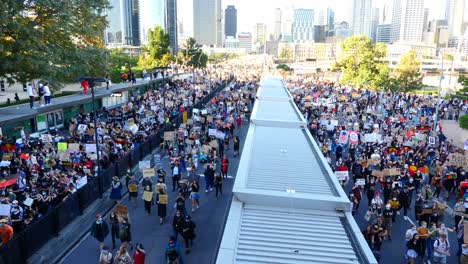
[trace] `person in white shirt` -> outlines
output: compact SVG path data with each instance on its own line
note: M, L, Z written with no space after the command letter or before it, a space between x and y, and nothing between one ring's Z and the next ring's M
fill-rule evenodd
M51 92L48 86L48 85L47 81L44 85L43 89L44 91L45 105L49 105L50 104L51 96Z
M27 93L29 97L30 101L30 108L33 109L34 107L34 90L31 83L29 83L27 87Z
M436 264L446 264L447 262L447 256L450 256L450 247L446 234L441 234L439 238L434 241L434 250L433 263Z

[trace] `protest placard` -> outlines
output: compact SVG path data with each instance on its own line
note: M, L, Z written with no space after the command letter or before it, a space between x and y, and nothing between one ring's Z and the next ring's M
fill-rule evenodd
M159 154L155 154L154 157L154 162L156 166L158 166L162 165L161 155Z
M45 143L51 143L52 141L52 136L49 134L41 134L41 140Z
M357 131L350 131L349 134L349 140L350 144L351 144L355 145L359 143L358 136L358 135Z
M81 146L77 143L71 143L69 144L68 145L68 151L71 152L78 152L79 150L79 146Z
M447 159L449 160L448 163L449 166L456 166L467 167L467 160L465 155L464 154L454 153L449 154L449 155Z
M209 154L211 149L209 145L203 145L202 148L202 152L207 155L208 154Z
M349 178L349 172L347 171L335 171L335 174L338 179L338 180L345 181Z
M12 156L12 154L10 153L4 153L2 157L2 160L7 161L11 160Z
M57 154L58 159L62 161L66 161L70 160L70 153L66 151L58 151Z
M89 153L96 153L96 145L94 144L87 144L85 145L86 149L86 152Z
M184 138L184 134L185 136L184 131L185 130L179 129L177 135L177 136L179 140L183 140Z
M208 122L212 122L213 120L213 116L209 115L206 117L206 119Z
M183 115L182 123L186 123L188 119L188 113L186 112L184 112Z
M127 216L128 212L128 207L122 204L119 204L117 205L115 210L116 214L123 216Z
M372 170L371 175L374 176L379 177L383 177L383 172L378 170Z
M210 142L209 145L213 148L218 148L218 144L217 140L214 140Z
M83 134L85 133L87 129L87 125L85 124L79 124L77 128L77 129L79 133Z
M66 142L58 142L57 145L58 151L66 151L68 149L67 144Z
M148 191L144 191L142 197L143 200L148 202L152 201L153 193L153 192Z
M187 125L193 125L193 119L187 119L187 123L186 121Z
M167 141L173 141L175 139L175 135L174 131L167 131L169 132L164 132L164 140Z
M216 136L217 132L217 130L215 129L209 129L208 134L210 136Z
M340 144L347 144L348 140L348 135L349 135L347 131L344 130L340 132L339 141Z
M200 123L205 123L205 117L200 117Z
M25 205L29 207L31 207L34 201L35 200L29 197L22 203Z
M186 139L185 142L187 145L191 145L195 142L194 141L190 139Z
M10 216L11 208L11 204L0 204L0 216Z
M359 178L360 179L357 179L356 183L358 184L356 185L363 186L365 185L365 179Z
M148 178L153 177L155 173L154 174L154 169L149 168L145 168L142 173L144 178Z
M428 139L429 144L434 145L435 143L435 137L431 136L429 136Z
M87 184L87 176L83 176L83 177L78 178L76 182L77 188L78 189L82 188L83 186Z
M382 172L384 177L385 176L393 176L400 175L400 169L398 168L392 168L390 169L384 169Z
M208 113L209 112L205 109L201 110L201 112L202 115L207 115Z
M216 134L216 138L220 139L224 139L225 137L225 133L221 131L217 131Z
M146 169L151 168L151 165L150 160L146 160L142 161L139 161L139 169L142 170Z
M129 192L134 193L138 191L138 185L136 184L129 184L128 187Z
M372 133L368 133L364 135L364 141L368 143L371 142L371 143L375 143L377 140L376 134L377 136L377 134Z

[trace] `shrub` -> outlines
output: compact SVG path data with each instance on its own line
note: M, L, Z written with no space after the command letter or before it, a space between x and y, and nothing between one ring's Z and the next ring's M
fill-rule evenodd
M468 129L468 114L466 114L464 115L459 118L459 123L461 128L462 127L464 129Z

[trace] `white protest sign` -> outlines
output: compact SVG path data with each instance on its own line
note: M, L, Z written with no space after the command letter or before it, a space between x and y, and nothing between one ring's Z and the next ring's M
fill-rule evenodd
M94 153L98 152L96 150L96 145L94 144L86 144L86 152L89 153Z
M76 183L77 187L77 189L83 188L82 187L87 184L87 178L88 177L84 176L78 179L77 179Z
M86 124L79 124L77 128L78 131L82 134L86 132L87 126Z
M41 134L41 140L46 143L51 143L52 141L52 136L49 134Z
M34 201L32 198L28 197L23 203L25 205L29 207L31 207Z
M338 179L338 180L345 181L349 178L349 172L347 171L335 171L335 174Z
M141 170L151 168L150 161L151 160L147 160L145 161L139 161L139 169Z
M377 140L376 134L372 133L368 133L364 135L364 141L367 142L375 143Z
M209 129L208 134L210 136L216 136L217 134L217 130L215 129Z
M434 145L435 143L435 137L431 136L429 136L428 139L429 144Z
M220 139L224 139L225 137L225 133L221 131L217 131L216 136L216 138Z
M357 179L356 183L358 184L356 185L364 186L365 184L365 179L359 178L361 179Z
M10 204L0 204L0 216L10 216L11 206Z

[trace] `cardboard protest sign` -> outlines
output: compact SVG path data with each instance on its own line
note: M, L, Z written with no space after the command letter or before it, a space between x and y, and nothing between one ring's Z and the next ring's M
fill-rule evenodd
M213 116L209 115L206 117L206 119L208 122L212 122L213 120Z
M193 119L187 119L187 123L186 121L187 125L193 125Z
M210 142L209 145L213 148L218 148L218 144L217 140L214 140Z
M383 177L383 172L378 170L372 170L372 171L371 175L374 176L379 177Z
M3 162L4 161L8 161L11 160L12 156L12 154L10 153L4 153L2 157Z
M208 154L210 153L211 149L209 145L203 145L202 148L202 152L207 155Z
M68 151L71 152L78 152L79 150L79 146L81 146L77 143L71 143L69 144L68 145Z
M349 172L347 171L335 171L335 174L338 179L338 180L345 181L348 179L349 179Z
M195 142L194 141L190 139L186 139L185 142L186 144L191 145Z
M149 202L151 201L153 196L153 192L148 191L144 191L142 197L143 200Z
M186 123L188 119L188 113L186 112L183 113L183 118L182 123Z
M305 102L304 105L304 107L312 107L312 103L310 102Z
M155 176L153 175L155 174L153 169L149 168L145 168L145 170L144 168L142 172L143 176L143 177L148 178Z
M158 195L159 201L159 203L162 204L167 204L168 202L168 195L166 194L160 194Z
M128 187L129 192L134 193L138 191L138 185L136 184L129 184Z
M467 167L468 163L465 155L457 153L450 153L448 157L448 165L451 166L456 166Z
M66 151L59 151L58 150L57 155L59 159L59 160L63 161L67 161L70 160L70 153ZM36 161L37 163L37 160Z
M164 140L166 141L170 141L174 140L175 136L175 135L174 131L167 131L169 132L164 132Z
M400 175L400 169L398 168L393 168L389 169L384 169L382 172L384 176L393 176Z

